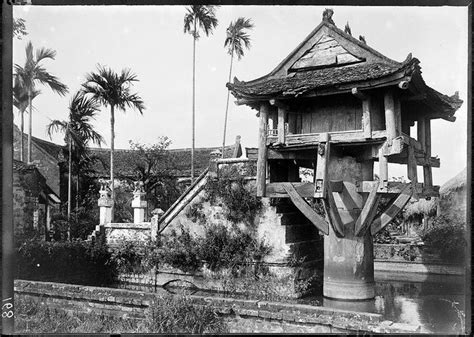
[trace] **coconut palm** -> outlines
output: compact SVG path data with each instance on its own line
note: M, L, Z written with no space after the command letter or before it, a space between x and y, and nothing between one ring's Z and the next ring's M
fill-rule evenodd
M110 161L110 182L112 200L114 200L114 143L115 133L114 129L115 117L115 108L125 112L126 107L132 108L138 110L142 115L145 108L143 100L135 93L130 93L130 87L133 83L138 81L137 76L132 73L130 69L123 69L119 75L108 67L97 65L97 71L86 75L86 82L82 85L84 93L91 94L93 99L97 101L106 107L110 105L111 121ZM113 218L113 205L112 207L112 220Z
M86 98L83 92L79 91L72 98L69 105L69 113L68 120L55 120L51 121L47 128L47 132L50 138L53 132L63 132L65 136L65 140L68 145L68 205L67 209L68 229L68 240L70 240L70 226L71 206L72 200L71 196L73 151L80 153L84 153L89 141L99 145L103 142L102 136L94 130L91 122L99 108L99 104L93 99Z
M235 22L231 22L226 32L227 36L224 45L231 57L229 75L228 83L231 79L234 54L237 55L239 61L244 55L244 47L250 50L250 37L245 30L251 30L254 26L250 20L243 17L239 17ZM227 121L229 101L230 94L230 90L228 90L226 106L223 137L222 154L224 158L224 151L226 135Z
M20 128L21 132L20 145L20 160L24 162L24 142L23 138L24 132L24 113L28 106L28 94L26 88L22 87L18 79L15 76L14 82L14 86L12 91L13 93L13 105L18 109L20 116ZM34 90L32 93L32 100L41 93L39 90Z
M47 85L55 92L62 96L64 96L68 91L68 87L59 81L57 77L51 74L41 65L41 61L48 59L55 60L56 53L54 50L47 48L41 48L36 51L36 56L31 41L26 45L26 56L25 65L22 67L15 63L15 79L17 79L19 85L26 90L28 101L27 105L29 108L29 122L28 145L28 150L27 161L31 163L31 148L32 126L32 102L37 84Z
M190 33L193 37L193 84L192 95L193 99L192 104L192 138L191 161L191 184L194 179L194 159L195 137L195 61L196 41L200 38L199 31L201 28L208 37L218 23L218 21L214 14L217 6L207 5L193 5L186 8L187 12L184 18L184 33Z

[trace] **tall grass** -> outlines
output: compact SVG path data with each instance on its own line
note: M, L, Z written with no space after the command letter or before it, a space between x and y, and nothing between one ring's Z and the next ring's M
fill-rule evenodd
M26 299L20 296L15 296L16 312L15 333L27 334L38 333L200 333L227 333L227 327L223 320L210 306L193 306L185 295L180 296L167 296L160 298L157 304L151 306L144 319L125 319L99 315L93 313L89 314L76 311L72 312L50 307L39 299Z

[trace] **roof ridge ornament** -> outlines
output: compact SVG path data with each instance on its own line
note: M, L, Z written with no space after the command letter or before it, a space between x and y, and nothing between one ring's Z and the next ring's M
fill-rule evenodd
M322 19L323 22L327 22L333 25L335 25L334 21L332 19L333 13L334 15L334 10L330 8L326 8L323 12Z

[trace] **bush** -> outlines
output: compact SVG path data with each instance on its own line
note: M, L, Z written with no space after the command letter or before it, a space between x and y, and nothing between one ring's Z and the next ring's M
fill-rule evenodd
M17 267L16 278L43 281L71 283L100 286L109 285L115 281L116 277L116 266L113 262L106 246L98 243L90 243L82 241L64 242L48 242L33 240L29 240L20 244L17 248Z
M217 179L210 179L205 186L206 196L206 200L215 205L219 200L222 204L226 219L235 224L243 221L247 227L252 228L254 227L254 221L262 207L261 199L256 196L255 187L256 186L250 187L238 172L231 171Z
M264 257L270 253L270 248L262 241L258 241L251 232L237 228L229 229L222 225L208 225L205 230L205 234L201 240L199 247L199 254L201 259L206 261L210 270L215 271L225 268L229 268L235 271L240 265L244 265L256 261L261 261Z
M447 217L442 216L435 219L432 227L425 231L422 235L422 239L426 245L434 249L438 252L440 257L448 262L457 262L459 263L464 261L467 242L466 241L466 233L465 226L460 223L452 223Z
M117 268L117 271L121 273L139 273L148 271L143 262L143 252L141 252L139 247L135 243L128 241L122 241L118 246L113 248L113 250L111 258Z

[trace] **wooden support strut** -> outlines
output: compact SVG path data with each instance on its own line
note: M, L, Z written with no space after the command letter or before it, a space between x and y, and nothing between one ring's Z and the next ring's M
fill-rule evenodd
M413 187L413 195L416 201L418 199L416 191L416 186L418 182L417 175L417 167L414 148L413 146L409 145L407 151L408 149L408 155L407 172L407 176L411 183Z
M387 225L391 222L404 207L410 199L412 194L412 184L406 184L405 188L401 192L399 196L389 205L385 211L374 219L371 225L371 234L374 235L384 228Z
M327 222L323 218L317 214L313 208L301 197L291 183L282 183L283 187L294 204L320 231L327 235L329 234L329 230Z
M377 209L380 199L381 195L376 192L378 192L379 182L375 180L372 184L372 188L360 214L356 222L355 227L355 235L362 236L365 232L365 231L370 225L372 221L376 214Z
M327 191L326 198L322 199L323 203L323 207L325 211L327 218L335 233L339 237L344 237L344 232L343 225L342 221L338 212L337 206L335 202L332 189L330 184L327 184Z

